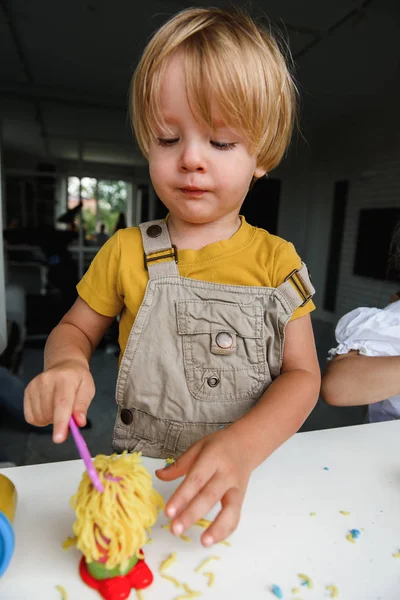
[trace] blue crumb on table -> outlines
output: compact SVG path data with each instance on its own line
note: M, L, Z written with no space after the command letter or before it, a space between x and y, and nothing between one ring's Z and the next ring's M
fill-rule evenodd
M346 535L347 540L355 544L361 533L362 532L358 529L353 529L351 530L350 530L347 536Z
M322 469L326 471L329 470L329 467L326 466Z
M279 599L283 599L283 593L281 589L278 585L274 584L272 587L272 593Z

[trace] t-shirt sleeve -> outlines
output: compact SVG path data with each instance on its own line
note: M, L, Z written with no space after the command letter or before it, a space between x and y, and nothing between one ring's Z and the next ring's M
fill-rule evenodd
M89 268L77 286L77 290L80 297L95 311L105 316L114 317L120 313L124 305L122 292L119 285L120 245L119 232L117 232L103 245L94 258Z
M272 277L273 287L278 287L283 283L285 279L292 271L301 267L301 260L294 247L290 242L283 242L276 250L274 260L274 269ZM291 320L294 320L308 314L315 309L315 305L312 299L302 307L297 308L292 315Z
M331 359L338 354L346 354L352 350L358 351L361 355L373 357L374 356L396 356L400 355L400 302L398 308L394 305L390 305L383 309L372 307L359 307L344 315L338 322L335 331L337 346L333 348L329 351L328 359Z

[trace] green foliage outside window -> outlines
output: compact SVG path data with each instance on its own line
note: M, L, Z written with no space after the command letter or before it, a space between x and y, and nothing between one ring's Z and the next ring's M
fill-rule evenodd
M97 180L93 178L85 177L81 179L81 195L83 202L82 214L87 236L94 236L100 229L100 225L104 222L106 233L112 235L120 213L126 213L127 191L127 183L120 180ZM69 177L68 182L68 193L70 198L79 198L79 178L75 177ZM92 199L97 199L97 203L92 203L88 204Z

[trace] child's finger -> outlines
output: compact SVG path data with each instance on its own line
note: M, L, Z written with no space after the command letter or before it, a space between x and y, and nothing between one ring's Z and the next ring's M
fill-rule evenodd
M173 519L180 515L198 493L208 482L213 476L215 472L212 465L207 462L203 467L200 463L201 459L197 461L184 480L179 486L166 505L165 512L168 518Z
M53 433L53 441L56 443L60 443L65 441L68 435L68 426L71 415L76 393L75 389L69 389L64 385L56 385L54 392L53 403L53 415L54 420Z
M24 395L24 417L26 421L30 424L35 424L36 420L36 417L33 410L34 405L31 398L31 389L33 386L32 381L25 390Z
M94 395L95 391L94 386L90 380L89 382L82 382L78 389L73 407L73 411L72 413L79 427L83 427L87 421L87 412Z
M176 535L180 535L197 521L205 516L221 499L227 491L227 484L226 477L221 473L216 473L199 492L196 494L191 502L172 524L171 531Z
M240 518L241 508L245 494L236 488L232 488L226 492L226 493L222 500L222 509L216 518L204 533L201 538L203 545L207 547L226 539L237 528Z
M44 396L43 391L39 389L36 395L35 401L31 401L31 412L33 416L33 420L32 424L39 427L49 425L52 421L52 413L51 409L46 402L46 398Z
M79 427L83 427L86 425L87 419L87 409L83 411L81 407L74 407L72 414L76 422Z
M32 425L41 427L47 425L52 422L52 408L51 401L49 405L48 397L50 393L50 401L52 397L52 390L48 389L44 390L33 381L29 385L25 391L24 398L24 416L26 421Z
M190 469L196 460L201 450L201 445L197 445L192 446L173 463L161 469L156 470L156 476L160 479L164 481L172 481L176 479L185 475Z

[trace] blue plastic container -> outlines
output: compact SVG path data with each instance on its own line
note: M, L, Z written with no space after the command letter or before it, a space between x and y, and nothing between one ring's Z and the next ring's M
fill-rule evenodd
M14 518L17 500L17 494L14 485L8 478L1 474L0 475L0 577L4 574L11 560L14 551L15 543L15 537L12 523Z

